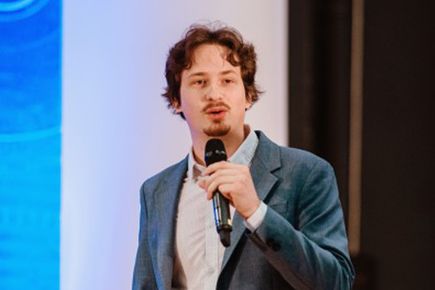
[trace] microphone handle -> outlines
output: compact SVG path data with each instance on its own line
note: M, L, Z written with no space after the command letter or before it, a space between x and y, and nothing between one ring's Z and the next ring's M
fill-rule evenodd
M219 234L221 242L227 248L230 244L230 233L232 230L232 226L230 210L229 201L218 191L214 192L213 200L214 216L215 220L216 228Z

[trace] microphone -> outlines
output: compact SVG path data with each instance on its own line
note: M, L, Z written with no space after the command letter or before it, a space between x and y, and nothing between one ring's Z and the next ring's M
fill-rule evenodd
M229 203L228 199L223 196L217 189L213 195L213 209L216 228L220 238L220 240L224 247L230 246L230 233L232 230L232 223L231 219ZM211 139L206 143L205 152L205 162L207 166L220 161L226 161L227 157L224 144L220 139Z

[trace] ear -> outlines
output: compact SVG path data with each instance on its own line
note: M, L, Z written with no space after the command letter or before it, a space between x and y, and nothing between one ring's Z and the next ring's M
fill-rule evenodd
M181 105L179 101L175 99L176 100L172 100L171 103L171 105L174 110L176 113L180 113L182 112L181 107Z
M246 98L245 111L246 111L251 108L252 104L252 98L249 93L248 95L247 93Z

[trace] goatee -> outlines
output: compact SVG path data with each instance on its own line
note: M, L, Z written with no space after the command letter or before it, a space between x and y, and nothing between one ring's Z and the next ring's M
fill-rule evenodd
M203 131L207 136L212 137L220 137L224 136L228 134L231 128L230 126L225 124L220 123L217 123L213 124L207 128L206 127Z

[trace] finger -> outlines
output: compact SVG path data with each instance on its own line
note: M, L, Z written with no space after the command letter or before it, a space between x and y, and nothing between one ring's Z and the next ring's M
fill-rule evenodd
M207 192L211 194L212 194L218 189L220 190L222 185L226 184L230 184L234 185L239 182L240 182L241 178L240 176L230 175L225 175L223 176L219 176L212 179L210 183L208 183Z
M207 176L212 174L216 171L225 167L228 162L226 161L221 161L212 164L206 167L206 168L202 173L201 175L203 176Z
M233 202L231 194L227 193L223 193L219 191L222 196L223 196L228 200L230 204L234 207L234 202ZM207 199L211 200L213 198L214 194L213 194Z
M233 202L233 198L234 186L233 184L221 184L219 187L219 192L232 203Z
M233 198L231 194L228 192L223 192L219 191L229 202L233 207L234 205Z
M238 175L237 172L238 171L224 170L226 171L222 172L219 171L210 176L206 176L206 177L201 179L201 181L198 181L198 185L203 189L207 191L215 189L215 188L210 189L210 185L218 179L225 178L225 176L233 177Z
M206 183L205 179L201 179L203 180L198 180L197 183L197 185L203 189L206 189Z
M206 175L210 175L219 170L224 169L229 169L231 168L236 169L240 169L245 166L243 166L238 164L231 163L226 161L219 161L221 162L214 163L208 166L203 173L204 177Z
M213 174L206 176L206 181L207 185L208 185L217 178L223 177L226 176L238 176L243 174L243 173L236 169L231 168L229 169L220 169L214 172Z
M207 190L216 190L219 185L221 184L238 182L239 181L243 178L238 175L233 174L229 174L227 175L214 175L207 180L206 183Z

